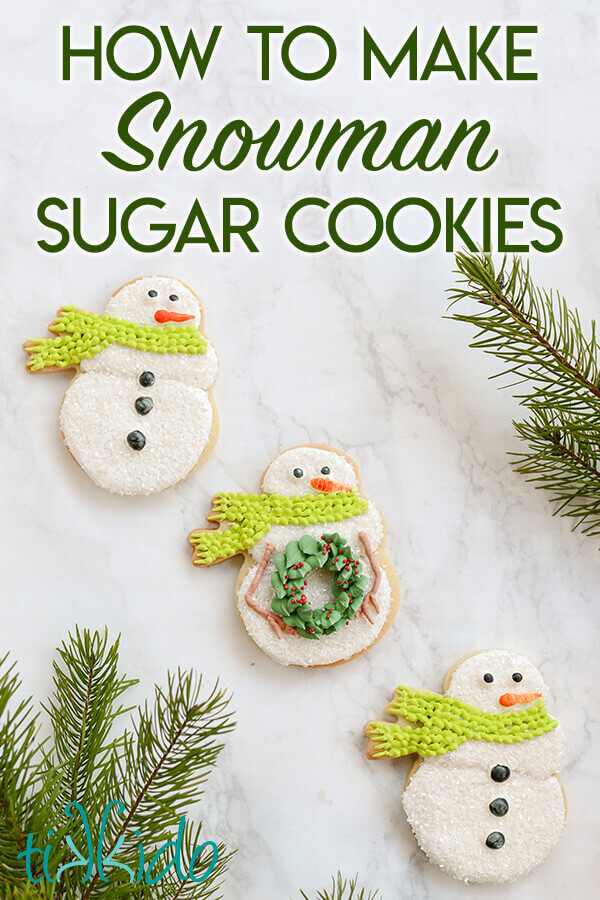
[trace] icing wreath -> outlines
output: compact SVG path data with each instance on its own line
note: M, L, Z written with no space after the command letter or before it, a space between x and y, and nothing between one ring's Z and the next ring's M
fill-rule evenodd
M232 523L227 529L210 531L200 530L191 532L189 539L194 548L193 563L198 566L207 566L236 555L250 548L267 533L273 525L300 525L323 524L342 521L363 513L368 507L368 502L357 496L355 491L344 490L330 493L307 495L254 494L222 492L214 496L212 509L207 517L208 521Z
M395 699L388 707L388 713L405 719L411 724L403 726L393 723L375 721L368 724L366 732L374 743L373 758L396 758L415 753L423 757L442 755L454 750L467 740L474 740L507 744L517 743L537 737L554 729L559 723L546 712L543 700L539 700L527 709L501 713L483 712L468 704L450 696L440 696L399 685L395 692ZM535 699L540 694L525 694L519 702Z
M347 543L338 533L322 535L320 540L304 534L298 541L289 541L284 552L275 557L276 572L272 575L271 583L275 591L272 607L273 611L301 636L313 639L332 634L355 617L363 601L367 583L362 564L353 558ZM307 577L312 570L322 568L334 574L332 589L333 599L322 608L313 609L303 590L307 584Z
M47 327L50 331L61 336L54 338L40 338L29 340L26 349L29 354L28 367L33 372L50 367L64 368L81 364L82 360L92 358L112 344L116 344L136 350L149 351L162 354L170 353L205 354L207 349L207 342L194 326L169 324L153 326L136 323L127 320L80 310L73 306L66 306L59 310L57 319ZM170 312L171 320L174 314Z

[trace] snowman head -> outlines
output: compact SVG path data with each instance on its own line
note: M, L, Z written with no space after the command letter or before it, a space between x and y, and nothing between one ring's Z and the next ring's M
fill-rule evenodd
M512 710L527 709L537 700L546 698L548 689L538 669L527 659L514 651L502 650L486 650L469 657L459 663L452 672L445 688L445 693L485 712L506 712Z
M106 311L109 316L127 320L140 324L153 326L171 324L192 325L198 329L202 327L202 308L199 300L189 287L179 280L164 276L143 276L121 287L109 300Z
M262 478L261 487L265 493L275 493L287 496L295 495L322 494L346 490L357 490L359 485L358 472L354 463L347 457L339 452L315 446L299 446L281 453L268 467Z

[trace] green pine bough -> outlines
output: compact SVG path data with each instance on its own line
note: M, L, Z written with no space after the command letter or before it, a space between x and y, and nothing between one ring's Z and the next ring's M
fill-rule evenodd
M556 513L573 520L573 528L593 537L600 534L600 355L594 320L586 334L577 311L570 308L559 294L536 287L530 278L528 266L520 258L504 259L497 270L489 253L456 253L457 285L450 290L451 308L459 302L460 310L453 311L452 318L476 327L477 333L470 345L499 358L503 369L493 377L508 378L504 383L526 411L526 417L512 424L527 449L511 453L513 466L538 488L548 491Z
M358 877L356 876L349 880L343 878L342 874L339 871L336 876L332 878L331 888L322 890L310 895L303 891L301 893L302 900L379 900L380 896L379 891L373 891L367 892L367 889L358 885Z
M180 670L168 675L165 687L155 686L154 702L135 708L123 706L123 695L138 682L119 673L119 641L110 642L107 634L76 630L58 649L54 667L54 691L45 707L51 734L45 741L37 738L43 724L31 698L19 699L20 679L6 656L0 660L0 900L85 900L99 898L151 898L155 900L217 897L231 854L222 843L217 844L217 863L204 883L182 882L174 867L155 885L129 883L129 875L114 865L107 865L104 874L109 883L102 881L96 868L85 881L80 866L63 872L58 883L47 881L39 853L30 858L31 880L22 853L31 834L34 848L50 847L46 866L50 874L75 857L65 843L67 835L80 851L86 849L86 832L80 815L65 815L65 805L77 803L85 810L92 833L96 834L108 801L123 801L124 812L108 816L103 845L105 856L116 846L115 859L137 871L140 863L139 844L144 846L146 865L161 844L177 837L182 815L187 818L180 849L185 869L195 849L209 839L199 823L188 821L187 809L201 799L205 784L223 747L222 738L235 727L228 708L229 699L218 685L204 691L201 676ZM156 868L160 871L169 861L168 853Z

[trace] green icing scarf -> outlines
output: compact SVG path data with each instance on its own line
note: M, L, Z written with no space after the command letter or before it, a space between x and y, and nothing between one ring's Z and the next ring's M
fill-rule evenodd
M497 713L483 712L455 698L437 695L400 686L395 690L395 698L386 710L390 713L403 718L410 723L422 723L418 726L377 721L368 723L365 734L374 742L373 758L396 758L415 753L425 757L442 755L455 749L467 740L477 740L507 744L519 743L551 731L559 724L546 711L543 701L539 700L528 709Z
M133 349L162 353L205 354L208 342L193 326L167 324L163 326L143 325L112 317L79 310L74 306L66 306L59 310L57 319L49 325L49 330L62 336L54 338L37 338L28 342L25 347L30 355L27 366L33 372L48 368L62 368L77 365L83 360L91 358L112 344L116 344Z
M221 492L213 498L213 508L207 517L208 521L233 523L228 528L216 530L198 530L191 533L189 539L194 549L193 563L198 566L208 566L248 550L275 525L298 525L325 524L341 521L363 513L368 507L368 503L356 495L355 491L342 491L325 494L284 496L275 494L252 494Z

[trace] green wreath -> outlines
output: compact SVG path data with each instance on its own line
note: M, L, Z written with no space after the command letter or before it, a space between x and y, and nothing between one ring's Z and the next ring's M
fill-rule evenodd
M317 639L334 633L355 616L362 603L367 585L362 563L352 557L351 548L338 533L322 535L320 541L308 535L288 543L284 552L280 553L275 560L276 571L270 581L275 591L271 609L301 636L312 639ZM331 572L336 576L332 588L333 599L322 608L313 609L304 592L308 574L317 567Z

